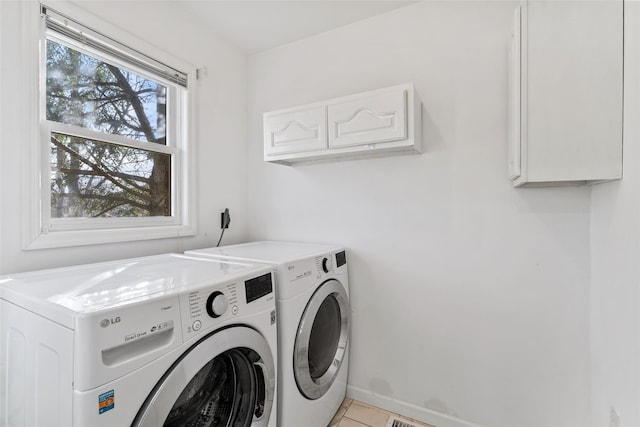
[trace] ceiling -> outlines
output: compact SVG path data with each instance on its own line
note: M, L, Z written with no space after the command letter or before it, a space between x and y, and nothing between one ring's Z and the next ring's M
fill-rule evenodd
M234 44L248 54L252 54L323 32L415 3L417 1L385 0L376 1L364 0L305 0L289 1L267 0L256 1L240 0L231 1L213 0L182 0L180 4L181 9L206 25L215 33Z

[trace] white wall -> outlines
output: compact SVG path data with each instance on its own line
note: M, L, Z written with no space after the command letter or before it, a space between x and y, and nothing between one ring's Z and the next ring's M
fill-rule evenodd
M639 322L640 294L638 287L640 280L640 121L640 79L640 2L625 2L625 62L624 149L624 180L593 187L592 200L591 250L592 254L592 288L591 295L592 305L591 324L592 346L592 403L595 425L609 425L612 407L616 412L621 426L640 426L640 326Z
M22 207L19 181L21 165L21 147L26 143L21 133L20 101L25 97L20 91L20 80L23 76L19 50L20 42L20 7L17 1L0 1L2 11L1 60L2 68L0 84L2 116L0 139L1 160L0 177L0 227L3 231L0 247L0 273L5 273L160 253L213 245L219 236L220 212L226 207L230 208L233 219L232 226L225 235L225 243L246 240L246 189L247 183L246 160L246 56L235 47L217 38L182 12L179 4L174 2L154 2L152 7L146 2L101 1L81 2L80 6L123 30L113 38L125 41L130 33L197 67L207 67L207 77L198 82L198 127L196 136L197 152L197 171L198 235L192 238L153 240L131 243L32 251L22 251L21 246L22 219L27 216Z
M421 3L249 57L249 238L341 243L348 248L353 320L349 392L352 396L418 417L441 427L467 422L496 427L586 426L589 422L590 188L580 187L548 189L513 189L507 177L507 41L514 5L508 2L427 2ZM423 101L425 154L290 167L262 162L262 112L412 81Z

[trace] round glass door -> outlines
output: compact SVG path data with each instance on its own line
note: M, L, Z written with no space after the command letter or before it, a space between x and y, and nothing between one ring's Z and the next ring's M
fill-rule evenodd
M190 349L172 368L156 386L137 416L132 426L199 427L266 427L272 407L275 385L274 362L267 344L263 337L253 330L245 327L232 327L212 334Z
M300 321L297 333L294 350L294 373L298 387L302 394L309 399L316 399L324 395L334 382L344 358L348 340L349 320L348 298L345 290L341 283L332 279L322 284L313 295L307 305Z

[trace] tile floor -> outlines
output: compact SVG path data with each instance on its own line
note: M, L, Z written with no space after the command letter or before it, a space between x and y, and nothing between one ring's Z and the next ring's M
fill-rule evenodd
M332 420L328 427L387 427L389 419L392 415L398 416L399 415L352 399L346 398ZM400 416L403 421L409 424L413 424L417 427L435 427L404 417Z

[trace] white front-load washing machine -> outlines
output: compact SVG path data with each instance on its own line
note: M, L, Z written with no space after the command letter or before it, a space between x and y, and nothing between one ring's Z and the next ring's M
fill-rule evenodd
M185 254L244 262L259 262L271 265L276 273L276 288L278 323L279 368L278 387L278 415L280 427L327 427L346 395L348 368L350 316L348 275L345 249L333 246L268 241L189 251Z
M0 277L1 344L0 371L0 426L120 427L125 426L191 426L276 427L277 334L273 274L269 267L168 254L156 256L19 274Z

